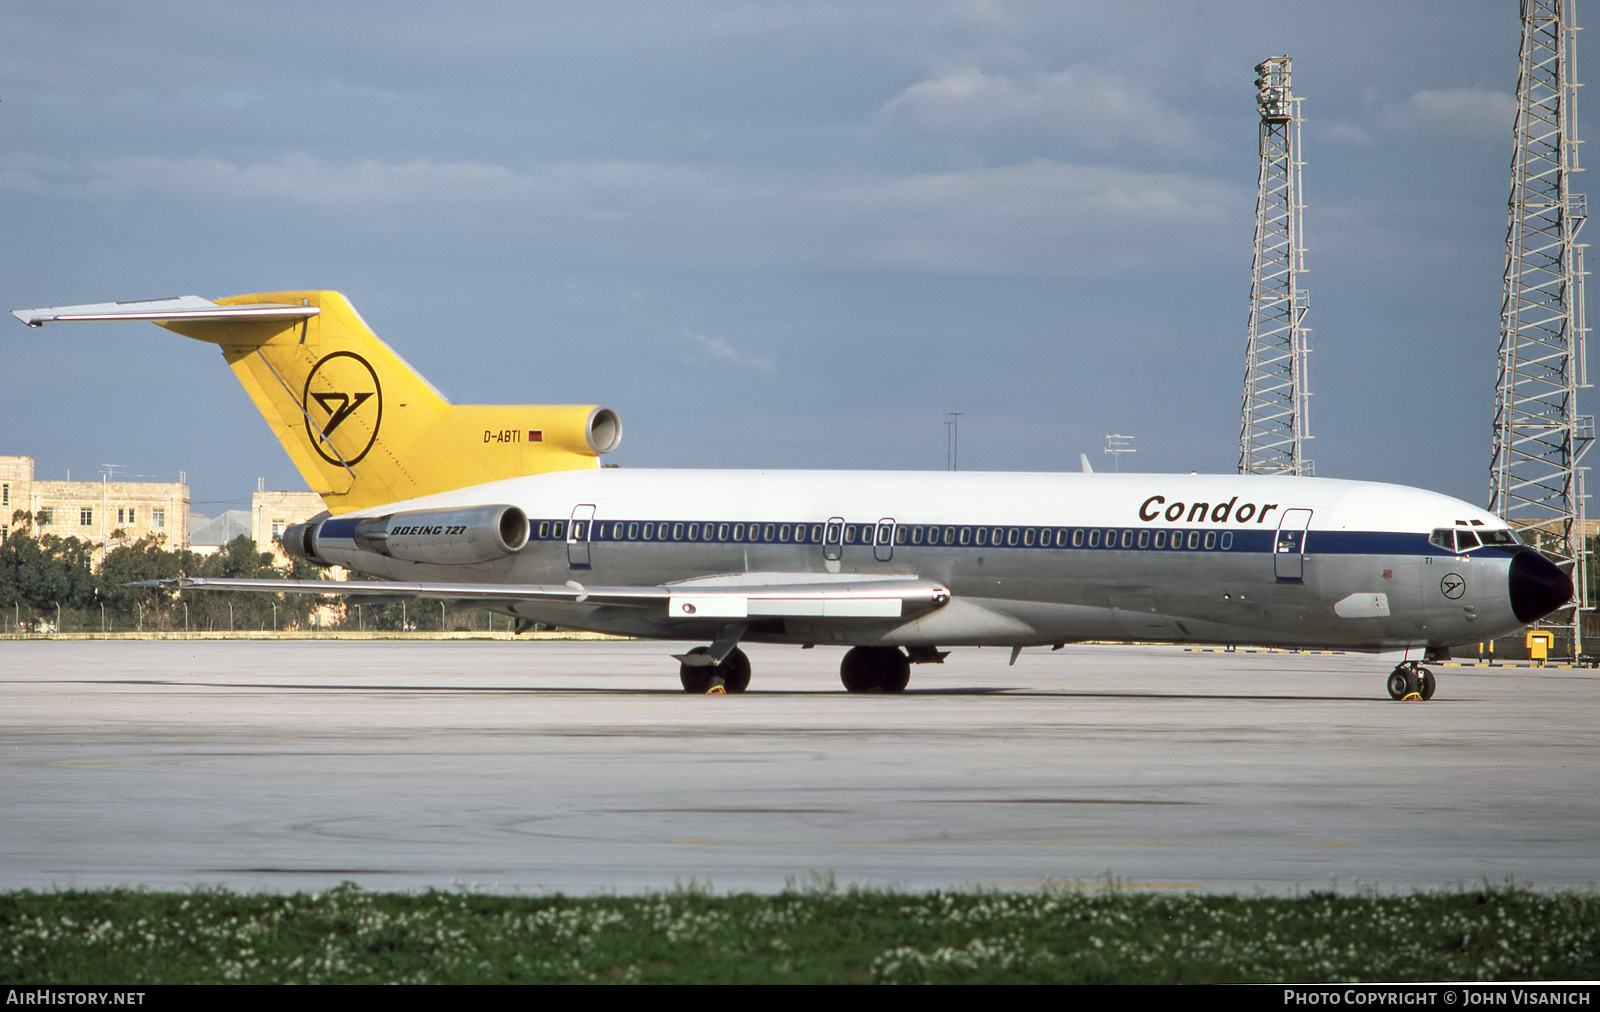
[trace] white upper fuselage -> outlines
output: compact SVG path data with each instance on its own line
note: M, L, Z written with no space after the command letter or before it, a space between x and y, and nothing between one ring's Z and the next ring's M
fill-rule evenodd
M649 516L665 520L822 520L839 515L858 523L895 515L901 522L1089 526L1185 526L1197 502L1259 507L1241 527L1275 528L1284 508L1312 508L1311 530L1379 531L1421 533L1462 520L1504 530L1505 523L1487 511L1444 495L1410 487L1342 479L1239 475L1007 472L845 471L603 468L552 472L498 481L354 512L348 516L373 516L412 510L507 502L519 506L532 517L561 515L561 504L590 503L614 519ZM1166 514L1178 502L1184 503L1183 521L1167 521ZM1159 506L1160 519L1149 519L1149 511ZM1263 518L1259 506L1277 506ZM1145 505L1154 496L1163 501Z

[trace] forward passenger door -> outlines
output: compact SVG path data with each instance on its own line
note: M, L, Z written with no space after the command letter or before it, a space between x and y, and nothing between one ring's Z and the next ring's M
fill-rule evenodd
M1282 514L1274 545L1274 565L1276 579L1280 581L1302 581L1304 574L1303 568L1306 536L1312 513L1310 509L1289 509Z
M837 562L842 556L844 521L842 517L831 517L824 526L823 555L825 560L831 562Z

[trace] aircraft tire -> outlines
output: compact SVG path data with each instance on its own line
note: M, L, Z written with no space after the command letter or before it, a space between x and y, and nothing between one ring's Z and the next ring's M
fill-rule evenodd
M694 694L707 694L719 685L725 693L742 693L747 689L751 678L751 667L747 654L735 647L720 665L680 665L680 681L685 691ZM697 647L690 650L691 654L709 654L709 647Z
M897 693L904 691L909 682L910 659L896 647L854 647L847 652L841 664L841 680L847 692L856 693L878 692Z
M725 691L729 693L744 693L749 686L752 671L749 659L743 651L735 647L716 670L724 680Z
M1421 692L1421 686L1416 675L1410 668L1402 666L1395 669L1387 678L1387 688L1392 700L1402 700L1408 695Z
M712 687L714 675L714 668L707 666L691 666L687 664L680 664L680 681L685 692L696 694L704 694Z
M1419 680L1419 694L1424 701L1429 700L1434 696L1437 686L1436 678L1431 671L1425 668L1418 668Z
M908 657L898 649L894 649L891 656L885 658L885 663L881 675L880 687L883 692L897 694L902 692L908 687L910 676L910 662Z

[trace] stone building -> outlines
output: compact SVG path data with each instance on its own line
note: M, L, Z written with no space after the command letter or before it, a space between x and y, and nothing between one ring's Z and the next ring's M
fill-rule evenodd
M287 564L289 560L277 542L288 526L305 521L318 514L325 512L326 508L320 496L313 492L273 491L256 491L252 496L251 513L251 536L260 550L273 552L277 565Z
M0 455L0 540L22 523L12 519L21 510L34 519L35 533L74 536L96 544L98 561L111 548L153 534L163 536L168 549L183 549L189 546L190 488L185 482L81 481L37 480L32 456Z

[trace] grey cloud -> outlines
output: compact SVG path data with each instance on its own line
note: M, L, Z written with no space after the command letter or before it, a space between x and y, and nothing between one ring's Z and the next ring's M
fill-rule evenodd
M573 162L520 171L498 164L325 159L303 153L245 164L217 158L120 158L84 165L19 157L0 169L0 188L41 195L86 196L123 202L152 194L175 200L316 211L386 231L398 223L447 231L489 230L504 237L559 236L576 250L599 244L627 248L646 260L868 266L961 273L1088 274L1149 263L1152 255L1195 244L1242 211L1247 195L1210 178L1034 160L1022 165L937 173L815 176L651 162Z
M735 347L727 341L683 328L680 333L691 345L698 358L729 364L743 370L772 374L776 372L776 364L771 358L749 354Z
M1191 122L1178 110L1119 77L1091 66L1080 67L1024 78L989 73L969 67L912 85L889 101L878 114L880 124L958 143L1022 145L1035 150L1040 143L1102 157L1114 154L1125 158L1159 151L1163 157L1199 155L1205 147Z
M1509 138L1516 112L1516 101L1513 95L1497 91L1485 91L1464 88L1448 90L1422 90L1412 95L1408 103L1408 110L1418 121L1477 136L1501 139Z

